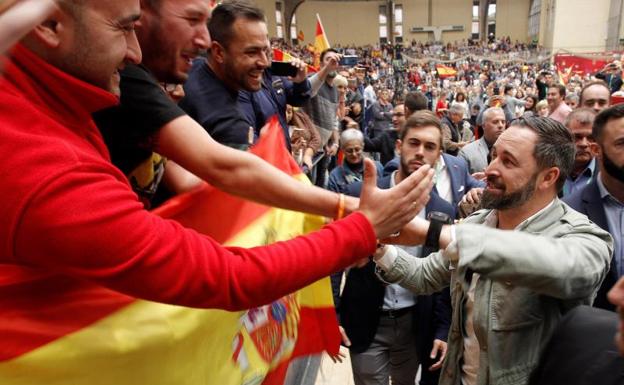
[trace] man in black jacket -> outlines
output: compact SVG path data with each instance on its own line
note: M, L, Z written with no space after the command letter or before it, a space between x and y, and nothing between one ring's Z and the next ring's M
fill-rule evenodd
M365 144L364 151L371 152L380 152L380 161L383 166L388 162L393 159L395 155L396 141L398 137L398 133L406 119L404 104L399 104L394 107L392 114L392 126L390 130L385 130L377 135L373 138L365 137Z
M392 377L392 384L414 384L418 364L422 365L421 385L438 384L439 368L444 358L451 311L450 298L448 289L430 296L415 296L408 290L398 285L387 285L376 276L373 261L362 267L350 269L346 274L346 281L342 295L338 296L342 273L331 277L335 300L340 320L350 352L355 385L388 384L388 378ZM406 121L405 126L400 132L397 146L401 159L398 170L378 180L378 188L390 188L425 164L433 166L440 156L442 140L442 129L438 118L427 110L416 113ZM454 208L432 191L427 207L419 214L423 217L434 211L444 213L454 219ZM409 248L410 254L416 257L425 257L435 250L419 246ZM359 197L361 182L347 186L347 194Z

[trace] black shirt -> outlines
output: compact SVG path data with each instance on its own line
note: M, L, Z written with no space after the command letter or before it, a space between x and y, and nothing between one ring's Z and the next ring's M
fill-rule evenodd
M139 65L127 65L121 73L120 87L121 91L120 105L95 113L93 117L103 136L110 152L112 162L127 175L133 171L136 167L151 157L156 145L156 133L169 122L185 114L167 95L147 68Z
M239 108L238 99L238 91L232 91L217 77L207 64L204 58L195 61L184 86L185 96L180 103L180 107L191 117L204 127L214 140L222 144L239 149L246 150L253 141L253 129L244 117Z

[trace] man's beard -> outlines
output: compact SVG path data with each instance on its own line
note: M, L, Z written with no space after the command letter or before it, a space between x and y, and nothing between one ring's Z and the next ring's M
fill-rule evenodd
M608 174L612 177L623 183L624 183L624 167L620 167L615 164L607 155L603 149L602 153L603 163L605 171Z
M494 209L499 210L515 208L527 202L534 194L537 180L537 174L536 172L527 183L518 190L510 193L496 194L490 193L487 188L483 192L481 200L482 207L488 209ZM490 184L496 180L489 180Z

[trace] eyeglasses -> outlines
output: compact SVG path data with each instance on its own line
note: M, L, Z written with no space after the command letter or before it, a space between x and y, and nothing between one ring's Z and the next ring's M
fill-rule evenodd
M350 154L356 154L361 152L364 150L361 148L357 147L355 148L348 148L343 150L345 153Z

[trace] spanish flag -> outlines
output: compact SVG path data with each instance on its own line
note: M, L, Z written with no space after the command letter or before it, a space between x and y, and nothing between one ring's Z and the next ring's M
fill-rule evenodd
M440 64L436 64L436 70L438 74L439 77L442 78L452 77L457 75L457 71L454 68Z
M196 309L167 305L136 299L88 282L51 272L15 265L0 265L0 297L5 317L0 318L0 385L121 385L278 384L282 383L289 360L294 357L326 350L333 354L339 350L339 337L328 278L264 306L239 312ZM263 206L230 196L208 185L204 185L189 193L175 198L155 211L161 216L174 219L225 244L249 247L287 239L320 228L323 218ZM273 118L267 131L252 151L297 178L304 180L297 166L285 149L282 132L277 119Z
M330 48L330 45L321 22L320 16L316 13L317 20L315 37L314 46L314 66L320 70L320 56L323 51Z
M276 48L273 48L272 53L273 51L273 60L278 61L282 61L287 62L291 61L295 57L289 53ZM308 64L307 65L307 73L311 73L318 72L318 69Z

